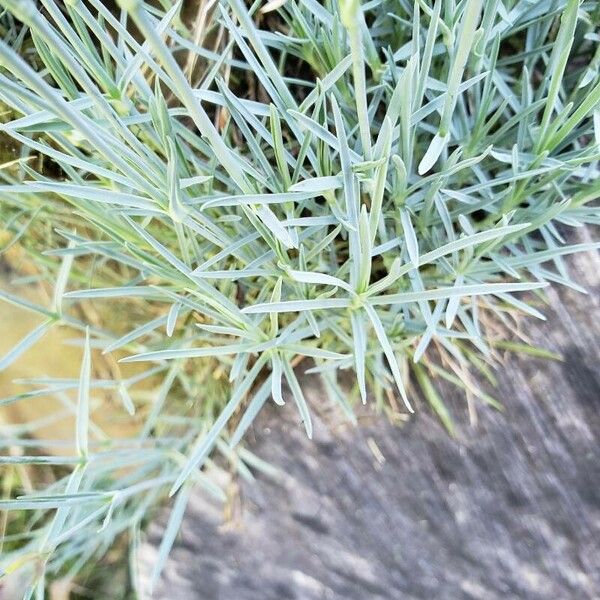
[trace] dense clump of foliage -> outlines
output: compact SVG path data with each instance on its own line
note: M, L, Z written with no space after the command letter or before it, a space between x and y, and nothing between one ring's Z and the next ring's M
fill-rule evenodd
M7 435L2 446L20 450L0 459L4 469L25 465L56 465L54 482L2 504L32 517L5 541L4 570L35 563L26 597L42 593L48 579L77 573L85 564L102 557L122 533L130 537L133 565L141 527L151 510L169 491L177 496L155 571L157 577L175 536L192 486L201 485L220 498L224 494L202 470L219 454L249 477L249 466L268 468L238 444L265 402L283 403L285 386L310 437L311 411L294 367L299 363L320 377L328 399L353 419L353 404L372 395L378 406L412 412L413 390L419 390L452 433L453 422L434 381L440 377L465 389L471 411L478 402L497 404L470 377L477 371L491 377L499 322L508 331L519 313L542 318L543 287L550 282L575 287L562 256L591 247L569 244L569 228L599 222L600 69L599 3L575 0L374 0L361 5L359 0L277 0L248 7L240 0L207 1L190 21L182 12L182 3L121 0L119 9L110 11L102 0L1 0L3 40L0 44L0 97L5 113L0 130L21 152L0 169L0 218L9 238L4 247L18 245L37 272L14 283L41 282L54 288L52 302L42 307L12 291L0 291L0 298L39 314L44 321L0 361L3 370L54 327L66 326L78 332L84 350L80 379L28 379L32 390L0 401L5 404L56 396L77 416L73 444L50 454L33 451L53 444L30 438L36 423ZM118 397L139 428L129 439L107 437L93 422L93 412L107 392ZM93 364L100 354L144 365L128 376L116 366L110 379L96 377Z

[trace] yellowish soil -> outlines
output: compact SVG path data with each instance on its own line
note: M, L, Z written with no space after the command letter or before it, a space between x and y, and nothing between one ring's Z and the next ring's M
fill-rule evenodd
M79 346L67 342L81 337L81 333L62 326L54 326L40 340L0 374L0 398L27 391L33 388L13 383L19 379L37 377L78 378L83 350ZM47 396L21 400L0 408L0 424L10 432L11 427L59 414L63 416L35 430L30 435L39 439L74 440L74 416L69 408L56 398ZM93 408L91 415L93 422L109 437L122 437L133 434L137 428L136 420L125 412L114 394L99 390L92 392ZM4 356L11 348L40 323L42 319L37 314L0 301L0 356ZM92 360L95 377L109 378L114 371L115 360L94 352ZM41 305L47 305L49 300L44 290L33 286L26 289L20 289L18 294L24 294L28 299ZM0 288L9 288L7 281L0 278ZM65 448L47 449L61 454L65 453ZM76 393L71 393L69 397L76 403ZM100 437L96 431L96 438Z

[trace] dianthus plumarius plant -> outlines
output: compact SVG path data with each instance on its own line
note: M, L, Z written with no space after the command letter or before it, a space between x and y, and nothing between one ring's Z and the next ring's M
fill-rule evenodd
M475 372L491 379L496 347L527 348L496 337L499 330L509 331L519 313L542 318L543 287L550 283L573 286L563 256L596 246L569 243L569 228L599 223L600 89L599 3L575 0L369 0L274 0L249 6L238 0L203 0L191 18L182 3L123 0L111 10L103 0L0 0L3 39L0 43L0 100L3 104L2 140L11 139L20 153L1 167L0 213L7 236L4 249L18 245L37 273L15 280L17 291L0 291L0 299L37 313L44 320L0 361L3 370L54 327L65 326L76 332L84 351L79 379L56 379L45 375L25 381L32 390L1 400L5 404L57 397L76 420L73 442L32 439L39 422L4 428L2 468L16 472L30 465L55 465L53 482L2 501L2 508L28 512L19 531L5 536L4 571L34 564L25 597L42 597L48 580L75 574L126 535L130 541L133 584L140 531L152 509L166 494L177 495L153 575L156 580L176 535L191 488L199 484L220 498L224 494L204 469L228 459L243 476L267 465L237 444L267 401L283 404L286 385L308 436L312 435L311 413L296 366L320 376L327 403L338 404L351 421L353 401L372 395L379 406L412 412L412 390L419 390L452 433L453 421L435 385L440 378L464 388L471 414L477 401L497 405L476 383ZM109 393L119 398L137 429L130 437L110 437L94 423L94 411ZM52 284L53 299L44 307L21 297L18 285ZM93 363L111 358L111 377L98 377ZM141 367L125 376L126 362Z

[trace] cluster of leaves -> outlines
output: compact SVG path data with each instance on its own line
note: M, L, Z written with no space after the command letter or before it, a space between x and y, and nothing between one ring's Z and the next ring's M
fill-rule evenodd
M34 455L29 435L38 424L13 431L2 443L20 451L0 458L3 466L57 464L66 472L48 487L4 502L2 508L34 511L26 529L10 538L16 549L3 560L7 571L31 561L37 564L25 597L42 596L46 579L77 570L104 554L122 532L130 535L133 565L143 519L167 491L177 496L155 571L157 578L175 536L192 486L201 484L220 498L223 492L202 472L216 450L250 477L248 466L265 467L247 451L232 452L266 401L283 404L286 384L309 437L312 433L310 411L293 365L308 357L329 398L353 420L353 396L365 402L370 391L380 405L398 396L412 412L408 391L410 374L449 430L453 422L432 381L438 376L463 388L471 402L495 403L469 377L474 369L488 376L495 359L488 333L493 322L507 325L520 313L543 318L531 299L544 300L540 289L550 282L575 287L562 256L592 247L568 244L560 230L600 222L597 205L600 128L599 3L576 0L373 0L361 6L359 0L286 0L248 7L240 0L203 3L189 30L180 17L181 2L149 5L140 0L123 0L115 13L101 0L1 0L4 35L0 45L0 100L16 116L0 126L21 148L21 156L0 169L0 216L13 245L19 242L38 266L38 279L54 283L52 305L40 306L6 291L0 298L41 315L44 321L0 361L3 370L53 327L63 324L82 333L84 352L80 379L28 379L33 390L1 401L10 404L55 395L76 415L75 454ZM97 394L111 389L140 423L140 433L129 439L109 439L90 420ZM155 363L129 377L95 379L92 367L94 348L128 362ZM131 306L127 327L87 322L75 309L87 303ZM353 390L339 387L343 371L352 372Z

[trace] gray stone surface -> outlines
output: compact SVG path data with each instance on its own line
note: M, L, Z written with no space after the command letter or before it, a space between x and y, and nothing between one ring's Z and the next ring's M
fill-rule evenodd
M533 342L564 354L564 363L510 356L499 374L499 389L494 391L507 407L504 413L480 407L478 427L468 426L464 399L455 393L445 397L459 423L458 440L450 439L423 406L406 425L397 428L383 418L371 419L358 428L332 427L317 418L314 442L307 441L292 405L263 412L248 442L253 451L286 473L278 483L259 474L257 484L241 484L239 513L230 525L224 525L223 508L209 502L200 492L192 497L176 547L153 597L162 600L301 600L482 599L580 600L600 598L600 463L597 444L600 439L600 261L597 255L574 258L579 280L591 292L587 297L562 289L551 289L547 323L526 323ZM153 562L163 526L154 525L143 553L148 567ZM317 387L309 394L312 405L318 407L322 399ZM373 441L382 453L384 461L373 452Z

